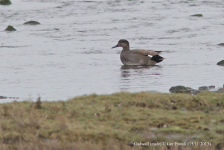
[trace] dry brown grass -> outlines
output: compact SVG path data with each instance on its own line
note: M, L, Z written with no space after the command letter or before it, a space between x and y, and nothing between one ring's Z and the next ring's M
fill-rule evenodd
M126 150L124 149L143 150L148 149L155 150L159 149L164 150L219 150L223 149L224 143L224 94L206 92L193 96L186 94L168 94L141 92L142 93L130 93L122 92L109 95L97 95L93 94L88 96L81 96L67 101L47 102L16 102L1 104L0 107L0 149L16 149L20 150L33 149L47 150L51 149L58 150L66 149L79 150ZM133 146L133 142L147 142L151 143L160 142L210 142L212 146Z

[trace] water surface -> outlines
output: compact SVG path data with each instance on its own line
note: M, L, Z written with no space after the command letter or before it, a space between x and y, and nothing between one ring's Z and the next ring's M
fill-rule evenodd
M20 97L16 100L35 100L39 95L44 100L66 100L75 96L94 93L101 94L108 94L121 91L128 91L132 92L145 91L150 91L169 92L169 87L177 85L183 85L195 88L205 85L214 85L220 88L223 84L223 74L224 68L215 64L219 61L223 59L224 47L217 45L224 42L223 28L224 6L223 0L206 1L202 0L156 0L152 1L144 0L100 0L94 1L30 0L12 0L12 5L6 6L0 5L0 11L1 15L0 20L0 66L1 70L0 75L0 95L11 97ZM161 56L167 58L156 66L140 67L142 66L130 67L126 67L121 64L119 53L122 48L111 49L112 46L116 45L119 39L127 39L130 43L131 49L138 48L163 51ZM39 21L42 25L32 26L22 24L31 20ZM5 32L4 30L8 25L12 25L18 31L12 32ZM195 14L203 14L203 17L191 17ZM15 99L5 99L0 102L7 102L12 101Z

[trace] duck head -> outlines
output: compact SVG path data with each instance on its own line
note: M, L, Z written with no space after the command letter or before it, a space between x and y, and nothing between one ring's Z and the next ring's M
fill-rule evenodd
M129 42L127 40L123 39L119 40L117 45L111 48L121 47L125 48L129 48Z

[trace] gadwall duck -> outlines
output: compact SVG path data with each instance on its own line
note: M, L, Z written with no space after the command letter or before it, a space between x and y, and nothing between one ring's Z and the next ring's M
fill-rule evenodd
M121 51L120 58L123 64L126 65L155 65L155 64L160 62L163 61L164 58L158 55L162 51L156 51L148 50L138 49L130 50L129 46L129 42L127 40L123 39L119 40L117 45L111 48L121 47L124 49ZM153 57L150 57L151 55ZM148 56L149 54L150 56Z

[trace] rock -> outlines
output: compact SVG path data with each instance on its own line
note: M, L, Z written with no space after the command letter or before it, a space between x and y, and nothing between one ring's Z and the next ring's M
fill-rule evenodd
M216 91L213 91L219 93L224 93L224 88L220 88Z
M5 30L6 31L16 31L16 30L13 26L9 25Z
M190 16L197 17L203 17L203 15L201 14L195 14Z
M202 86L198 88L200 91L207 91L215 88L215 86L213 85L209 86Z
M0 96L0 99L19 99L19 97L12 97Z
M6 97L9 99L19 99L19 97Z
M207 86L202 86L198 88L200 91L205 91L209 90L209 87Z
M219 43L221 44L217 44L220 46L224 46L224 43Z
M27 25L40 25L40 23L36 21L28 21L23 24Z
M174 86L169 89L170 92L173 93L190 93L195 90L189 87L187 87L180 85L177 86Z
M217 65L224 66L224 60L222 60L218 62Z
M6 99L8 98L4 96L0 96L0 99Z
M10 0L0 0L0 5L8 5L12 4Z
M219 93L224 93L224 86L223 84L223 88L220 88L217 90L214 85L206 86L202 86L198 88L198 90L193 89L189 87L181 86L183 85L177 85L179 86L174 86L169 89L170 92L173 93L188 93L194 95L195 95L204 91L207 91Z
M216 87L213 85L211 85L207 87L210 89L208 90L213 89Z
M157 91L153 90L149 90L144 92L155 93L160 93Z
M193 95L195 95L203 91L199 90L192 90L191 93Z

